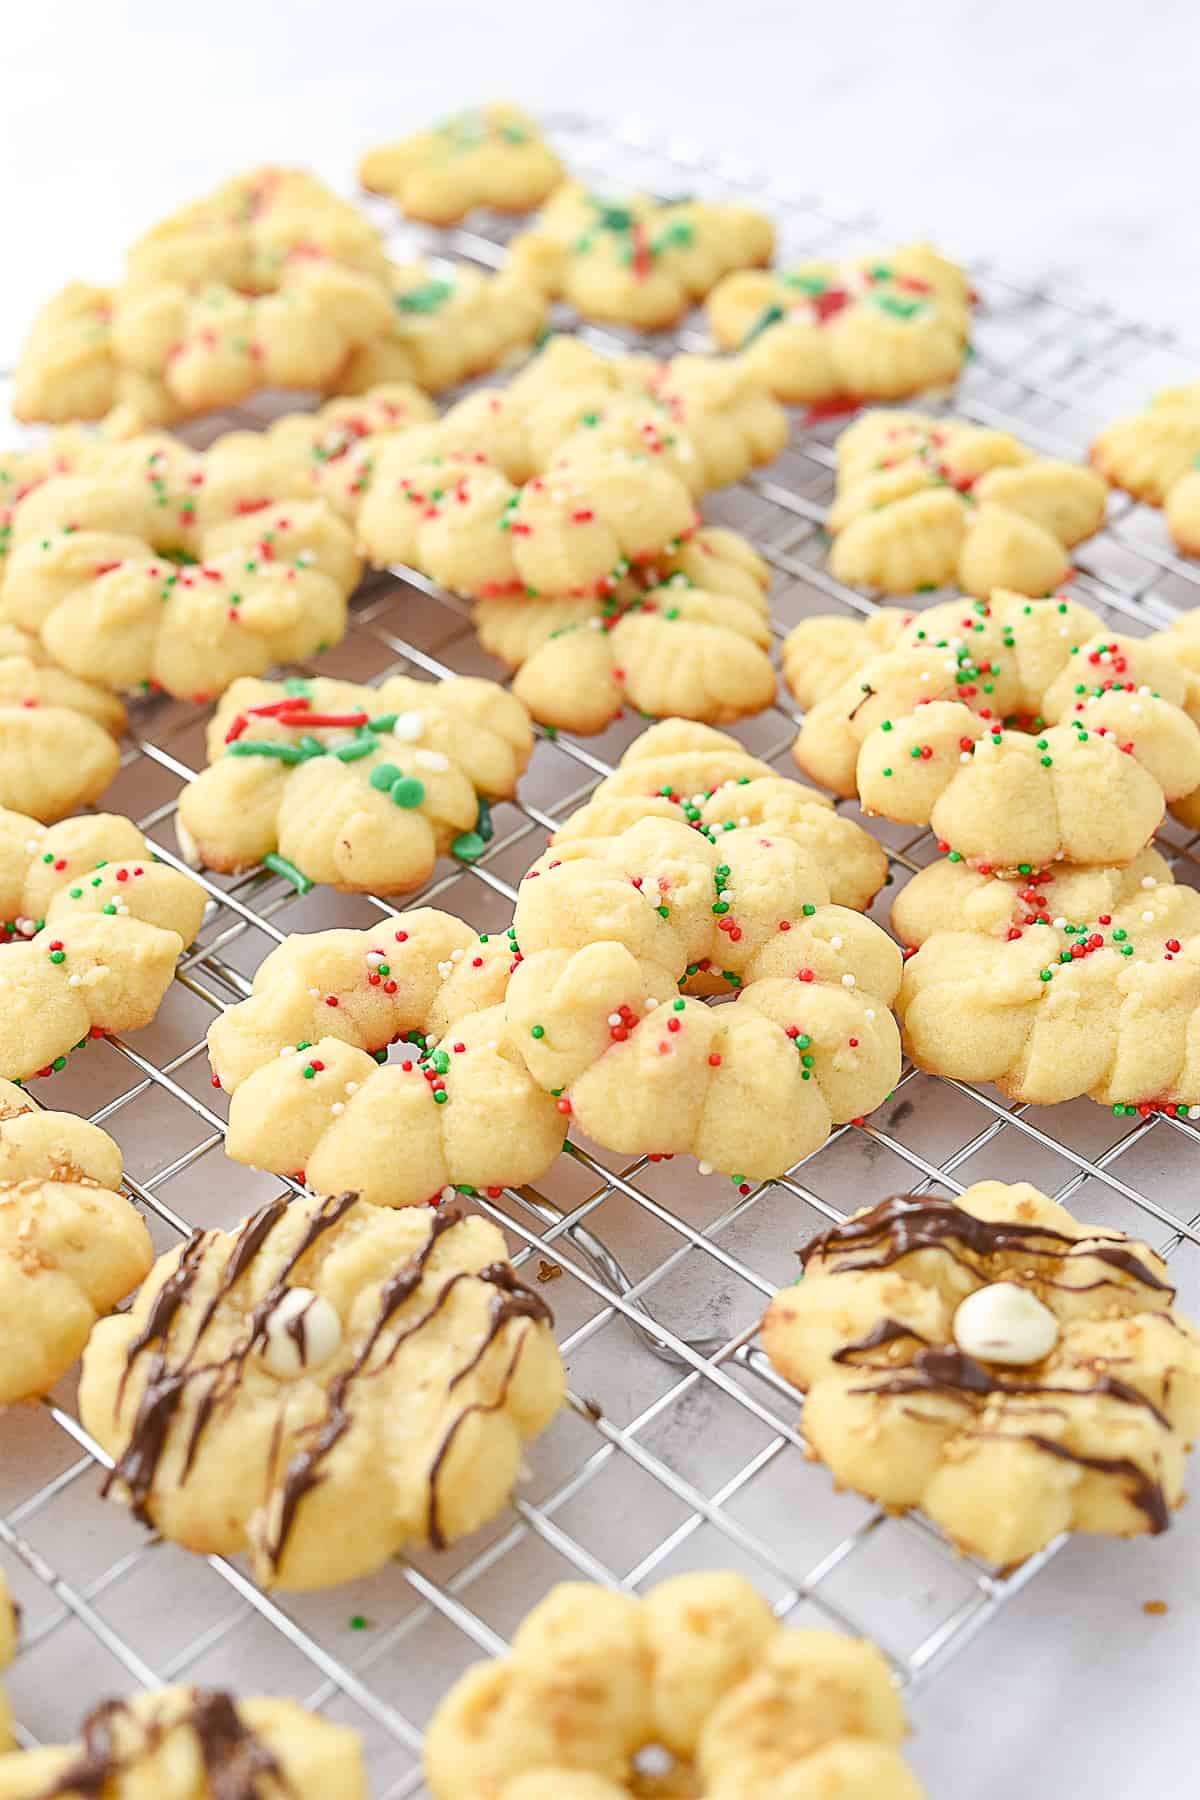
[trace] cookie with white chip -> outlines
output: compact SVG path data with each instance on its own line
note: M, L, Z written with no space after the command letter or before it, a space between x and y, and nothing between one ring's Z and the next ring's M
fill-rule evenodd
M208 1046L215 1077L232 1096L226 1147L233 1159L285 1175L303 1172L312 1186L329 1192L350 1184L376 1205L405 1206L538 1180L563 1145L565 1109L535 1081L506 1035L501 1001L519 956L511 933L483 934L445 913L422 907L363 931L337 930L290 937L259 965L250 998L228 1009L209 1029Z
M117 1145L100 1128L70 1114L38 1111L16 1085L0 1081L0 1406L45 1394L79 1357L97 1317L112 1310L148 1272L154 1256L149 1233L133 1205L119 1192L123 1162Z
M1015 1565L1069 1529L1123 1536L1164 1531L1183 1497L1184 1454L1200 1425L1200 1334L1176 1312L1164 1262L1147 1246L1112 1229L1083 1224L1031 1185L984 1181L954 1201L927 1195L896 1195L815 1236L801 1251L804 1279L775 1298L764 1321L764 1345L777 1370L805 1392L804 1436L837 1480L896 1510L920 1507L961 1548L1000 1565Z
M823 1630L785 1628L751 1584L733 1572L700 1572L669 1578L640 1598L581 1582L559 1584L523 1619L507 1656L468 1668L437 1708L425 1738L425 1771L434 1800L607 1800L644 1791L638 1754L651 1747L671 1757L671 1784L679 1792L770 1800L842 1795L850 1800L921 1800L924 1790L899 1753L907 1727L894 1675L871 1643Z
M847 428L837 442L837 492L826 523L833 540L829 562L831 573L846 583L900 594L951 585L985 599L996 587L1031 595L1046 595L1070 575L1069 550L1099 529L1105 517L1108 486L1094 470L1067 461L1040 456L1007 433L953 419L875 409Z
M453 225L478 206L518 216L538 209L563 179L562 165L532 119L519 108L506 102L494 102L457 113L426 129L369 150L359 161L358 176L364 188L391 198L406 216L442 226Z
M927 244L913 244L845 263L817 259L788 271L743 272L729 275L714 288L707 305L708 325L719 348L742 352L747 365L781 400L813 406L850 406L870 399L895 400L955 381L967 353L973 297L966 273Z
M493 683L464 676L432 684L397 675L375 688L322 678L270 682L239 679L227 690L208 727L209 766L181 792L178 817L189 850L205 866L231 873L265 862L301 886L319 882L348 892L407 893L426 882L440 854L476 860L490 835L489 800L511 799L534 746L528 715L519 701Z
M155 1800L258 1800L369 1800L361 1739L353 1729L333 1724L287 1699L236 1699L226 1692L178 1686L104 1702L82 1719L78 1743L0 1756L0 1800L82 1800L103 1794L105 1800L135 1800L152 1794Z
M129 1312L97 1325L85 1355L79 1402L84 1424L115 1461L106 1488L169 1539L201 1553L247 1553L257 1580L296 1589L325 1587L368 1573L408 1546L443 1547L481 1526L503 1506L519 1474L525 1444L545 1428L563 1401L563 1371L544 1302L518 1281L496 1226L451 1208L382 1209L348 1193L272 1201L231 1233L207 1231L161 1259Z
M146 839L127 818L101 814L69 819L48 828L23 814L0 810L0 961L0 1077L17 1081L64 1067L67 1055L93 1035L136 1029L150 1023L170 983L180 952L198 933L207 898L199 884L158 860Z

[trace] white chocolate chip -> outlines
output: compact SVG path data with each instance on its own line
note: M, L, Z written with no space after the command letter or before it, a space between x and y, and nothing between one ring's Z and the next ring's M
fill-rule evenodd
M327 1299L305 1286L286 1290L266 1318L260 1356L267 1369L282 1380L296 1376L305 1369L323 1366L337 1352L342 1340L341 1322L335 1309Z
M392 729L394 736L404 742L417 742L424 734L426 723L424 715L419 711L408 711L398 714Z
M1059 1323L1054 1313L1026 1288L1010 1282L996 1282L976 1290L960 1303L952 1323L955 1342L965 1354L986 1361L1023 1367L1041 1361L1053 1350L1059 1339Z

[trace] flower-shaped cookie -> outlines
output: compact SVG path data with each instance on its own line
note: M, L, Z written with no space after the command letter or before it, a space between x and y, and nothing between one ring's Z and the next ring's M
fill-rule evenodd
M425 883L441 853L475 860L491 833L486 801L511 798L534 747L528 715L518 700L492 682L463 677L432 684L397 675L372 688L324 678L296 678L280 683L239 679L227 690L207 729L209 764L180 794L178 820L200 863L233 873L265 861L303 885L320 882L351 892L407 893Z
M1018 1563L1070 1529L1124 1536L1165 1530L1182 1498L1184 1452L1200 1426L1200 1334L1173 1310L1164 1263L1149 1247L1108 1228L1087 1226L1030 1185L987 1181L972 1186L956 1202L929 1195L896 1195L818 1235L803 1249L804 1279L777 1295L766 1315L763 1341L776 1368L805 1392L804 1435L837 1479L894 1509L920 1507L962 1548L1003 1566Z
M778 1175L821 1146L834 1125L870 1111L889 1093L898 1075L898 1039L888 1008L899 978L899 953L879 929L854 911L831 905L825 876L791 836L754 823L704 835L682 822L649 815L614 837L565 836L523 877L513 924L521 956L503 999L509 1037L540 1086L562 1097L583 1131L605 1147L627 1155L692 1153L705 1169L758 1179ZM737 995L737 1005L711 1008L689 995Z
M365 189L391 197L406 216L443 226L455 224L477 206L511 214L524 214L540 207L564 178L562 165L532 120L518 108L502 101L460 112L429 128L369 150L359 162L358 177Z
M579 182L561 184L531 230L512 239L506 271L550 296L563 299L584 317L627 324L643 330L661 330L676 323L730 271L762 266L771 260L775 233L767 216L740 205L689 200L661 203L642 193L615 201L592 193Z
M1005 432L917 413L878 410L867 413L838 437L837 493L826 524L833 538L829 569L846 583L901 593L952 585L985 599L995 587L1042 596L1059 586L1071 572L1066 551L1101 528L1108 492L1102 477L1084 466L1039 456Z
M21 1080L64 1067L67 1055L93 1035L139 1028L151 1021L171 981L178 956L199 930L207 897L200 885L159 861L140 832L127 818L103 814L73 818L47 828L23 814L0 810L0 1002L0 1078Z
M518 672L512 689L539 723L583 733L602 731L629 704L646 716L728 722L757 713L773 701L776 689L766 595L771 572L743 538L715 527L701 527L675 552L656 558L653 572L661 586L626 579L607 599L496 599L477 602L472 616L483 647Z
M16 805L49 824L98 799L115 775L119 765L118 740L126 725L125 709L112 693L52 666L38 639L0 620L0 808Z
M1144 411L1118 422L1104 430L1090 446L1090 459L1109 481L1147 504L1164 507L1167 523L1179 548L1188 554L1200 555L1200 383L1161 391Z
M296 1800L369 1800L361 1741L354 1730L331 1723L285 1698L236 1700L226 1692L177 1686L104 1703L82 1720L79 1744L40 1748L0 1758L0 1800L47 1800L48 1796L104 1795L105 1800L136 1800L142 1795L159 1800L252 1800L259 1795L285 1795Z
M156 688L201 700L220 693L236 676L260 674L277 661L302 659L343 636L348 596L361 570L350 530L319 497L287 498L283 460L273 480L269 445L253 460L234 449L199 457L166 438L137 438L91 451L86 472L53 477L35 488L18 505L0 604L4 619L38 636L55 660L74 675L117 689Z
M1016 1100L1049 1105L1085 1094L1121 1114L1161 1109L1200 1116L1200 1055L1196 1048L1200 1003L1200 895L1175 881L1159 854L1148 849L1123 868L1063 868L1001 881L946 860L919 873L897 900L892 922L905 943L920 946L907 962L897 1007L909 1055L924 1070L967 1081L993 1082Z
M563 1401L563 1371L544 1302L516 1279L498 1227L449 1207L390 1210L348 1194L272 1201L232 1233L207 1231L161 1259L129 1312L98 1324L85 1354L79 1402L84 1423L115 1460L107 1486L164 1535L198 1552L247 1553L257 1579L293 1588L321 1588L371 1572L409 1544L441 1548L487 1521L503 1506L519 1474L525 1444L547 1425Z
M869 399L894 400L955 381L967 351L972 295L965 272L927 245L915 244L845 263L817 259L787 272L745 272L728 276L713 290L707 309L710 328L720 348L745 351L747 363L779 398L794 403L851 405Z
M506 1038L500 1003L518 954L510 933L477 935L463 921L432 909L417 909L364 931L338 930L290 937L259 965L250 999L229 1009L209 1028L209 1052L216 1079L232 1095L226 1148L233 1159L280 1174L300 1173L321 1192L352 1186L378 1206L409 1206L464 1192L521 1185L541 1178L562 1146L566 1108L540 1088ZM387 1047L402 1040L410 1047L388 1063Z
M419 261L390 267L388 281L391 312L385 331L353 352L330 388L340 394L360 394L382 383L409 381L435 393L502 365L530 348L544 327L547 309L544 294L505 272L489 277L467 264L456 264L451 271Z
M651 1748L671 1764L660 1791L701 1796L782 1800L843 1796L848 1800L920 1800L924 1791L898 1751L908 1728L894 1676L875 1646L830 1631L785 1628L747 1580L731 1572L703 1572L666 1579L641 1599L586 1583L560 1583L523 1620L505 1657L469 1668L437 1708L425 1738L425 1770L434 1800L614 1800L645 1791L638 1753Z
M0 1406L46 1393L80 1356L97 1316L111 1310L147 1273L154 1259L151 1240L138 1212L119 1191L123 1165L118 1146L100 1128L70 1114L38 1111L16 1085L0 1081Z
M788 836L821 872L833 903L864 911L886 881L888 860L880 844L852 820L838 814L826 797L777 773L771 766L748 753L736 739L700 724L671 719L660 722L639 735L624 753L616 770L598 784L587 804L572 814L551 839L551 844L581 836L593 839L615 836L647 815L686 823L715 842L733 826L768 828L773 835Z

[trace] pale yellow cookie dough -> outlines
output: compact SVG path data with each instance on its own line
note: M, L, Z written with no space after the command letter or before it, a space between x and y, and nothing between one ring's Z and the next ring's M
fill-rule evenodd
M512 277L573 306L583 317L627 324L646 330L662 330L676 323L731 270L759 267L770 261L775 241L771 221L762 213L740 205L689 200L661 203L642 193L613 200L590 193L582 183L568 182L559 187L530 230L511 240L506 270Z
M1096 472L1080 465L1039 456L1005 432L924 414L875 410L848 427L837 440L837 491L826 525L833 539L829 562L831 573L846 583L900 593L952 585L985 599L995 587L1042 596L1059 586L1071 573L1067 551L1099 529L1104 519L1108 486Z
M747 272L729 275L713 289L707 308L709 326L720 349L743 351L747 365L783 401L813 405L899 399L956 380L966 353L973 298L965 272L926 244L912 244L846 263L818 259L787 272Z
M505 1657L469 1668L438 1706L425 1737L425 1770L434 1800L611 1800L646 1791L637 1766L638 1752L652 1747L672 1760L663 1790L718 1800L921 1800L924 1790L899 1754L908 1727L894 1675L873 1644L824 1630L785 1628L746 1578L731 1572L700 1572L665 1580L641 1598L583 1583L558 1584L523 1620Z
M1190 476L1200 452L1200 383L1160 391L1142 412L1118 421L1100 433L1090 447L1091 460L1108 481L1146 503L1157 506L1169 505L1175 486Z
M359 182L368 190L389 196L407 216L443 226L454 224L478 206L512 214L525 214L540 207L564 178L562 165L532 119L519 108L506 102L494 102L456 114L429 128L369 150L359 162Z
M864 911L887 880L887 857L879 843L851 819L841 816L825 796L784 776L745 750L736 739L700 724L674 719L660 722L639 735L624 753L615 771L598 784L587 804L572 814L551 839L552 844L570 838L615 836L645 816L684 821L717 843L720 833L733 826L760 826L792 839L805 856L819 867L833 903Z
M304 1173L311 1186L330 1191L349 1185L378 1205L409 1206L477 1188L497 1191L540 1179L560 1151L567 1122L559 1103L536 1083L506 1036L501 1001L519 955L508 933L476 935L469 926L445 913L423 907L364 931L337 930L291 937L259 965L250 999L229 1009L211 1026L207 1043L215 1077L232 1096L226 1148L233 1159L282 1174ZM389 1044L411 1045L386 1062Z
M97 1316L110 1311L147 1274L153 1260L152 1240L138 1212L119 1191L123 1167L120 1151L103 1130L69 1114L38 1111L15 1084L0 1081L0 1405L44 1395L80 1356Z
M391 311L386 331L353 352L331 386L337 394L359 394L386 382L407 381L436 393L504 365L528 351L544 327L547 309L544 295L524 280L510 278L504 271L491 277L465 263L456 264L449 272L421 261L391 266L387 280Z
M21 1079L62 1067L69 1052L95 1034L136 1029L150 1023L170 983L179 954L199 930L207 897L198 883L157 860L148 842L130 821L116 815L85 815L46 828L25 814L0 810L0 1009L0 1078Z
M0 1756L0 1800L89 1800L102 1795L104 1800L231 1800L251 1794L299 1800L369 1800L361 1739L353 1729L334 1724L287 1699L235 1699L225 1692L176 1686L103 1703L81 1721L79 1743Z
M0 619L0 808L18 806L45 823L52 823L99 799L117 772L120 760L118 742L127 722L124 707L111 693L51 665L39 640Z
M1106 1227L1085 1225L1031 1185L985 1181L953 1201L929 1194L895 1196L821 1233L803 1249L804 1278L775 1297L764 1322L764 1345L777 1370L807 1393L802 1423L806 1439L840 1485L854 1487L893 1510L919 1506L961 1548L1002 1566L1018 1563L1069 1529L1123 1536L1164 1531L1183 1497L1184 1452L1200 1427L1200 1334L1171 1308L1174 1296L1163 1261L1147 1246Z
M426 882L439 856L452 852L473 861L485 847L480 822L490 832L484 800L511 799L533 750L533 733L521 702L492 682L462 676L431 684L396 675L375 688L320 678L273 682L239 679L226 691L207 729L208 767L181 791L177 820L198 862L223 872L239 872L277 854L305 880L352 892L407 893Z
M1121 1113L1166 1108L1186 1115L1200 1106L1200 899L1193 888L1177 884L1158 852L1146 850L1125 868L1059 869L1003 882L947 861L919 873L897 900L892 922L904 942L921 946L906 964L898 1005L908 1053L921 1068L966 1081L993 1082L1015 1099L1046 1105L1086 1094Z
M519 1474L525 1445L546 1427L563 1401L563 1372L545 1303L516 1280L500 1230L479 1216L464 1218L453 1208L383 1209L349 1194L272 1201L231 1233L209 1231L160 1259L130 1311L98 1324L86 1351L79 1400L84 1423L115 1461L109 1489L170 1540L202 1553L248 1554L256 1580L295 1589L325 1587L369 1573L410 1544L441 1548L481 1526L503 1506Z

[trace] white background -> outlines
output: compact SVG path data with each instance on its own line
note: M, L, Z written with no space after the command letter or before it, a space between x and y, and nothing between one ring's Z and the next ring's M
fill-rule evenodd
M1199 342L1200 246L1195 204L1200 157L1195 0L1089 1L772 4L759 0L605 0L591 8L534 0L414 7L392 0L257 6L253 0L19 5L9 0L0 37L0 138L6 207L0 288L0 361L9 357L39 300L68 276L115 276L122 244L164 210L246 163L274 159L309 163L343 185L361 148L467 101L497 96L652 120L772 165L791 182L875 212L895 237L928 233L954 254L995 253L1016 273L1063 276L1116 306ZM1130 1800L1159 1790L1196 1793L1199 1540L1194 1518L1157 1543L1070 1546L918 1701L916 1758L936 1800ZM1140 1603L1155 1596L1171 1602L1167 1618L1146 1618Z

